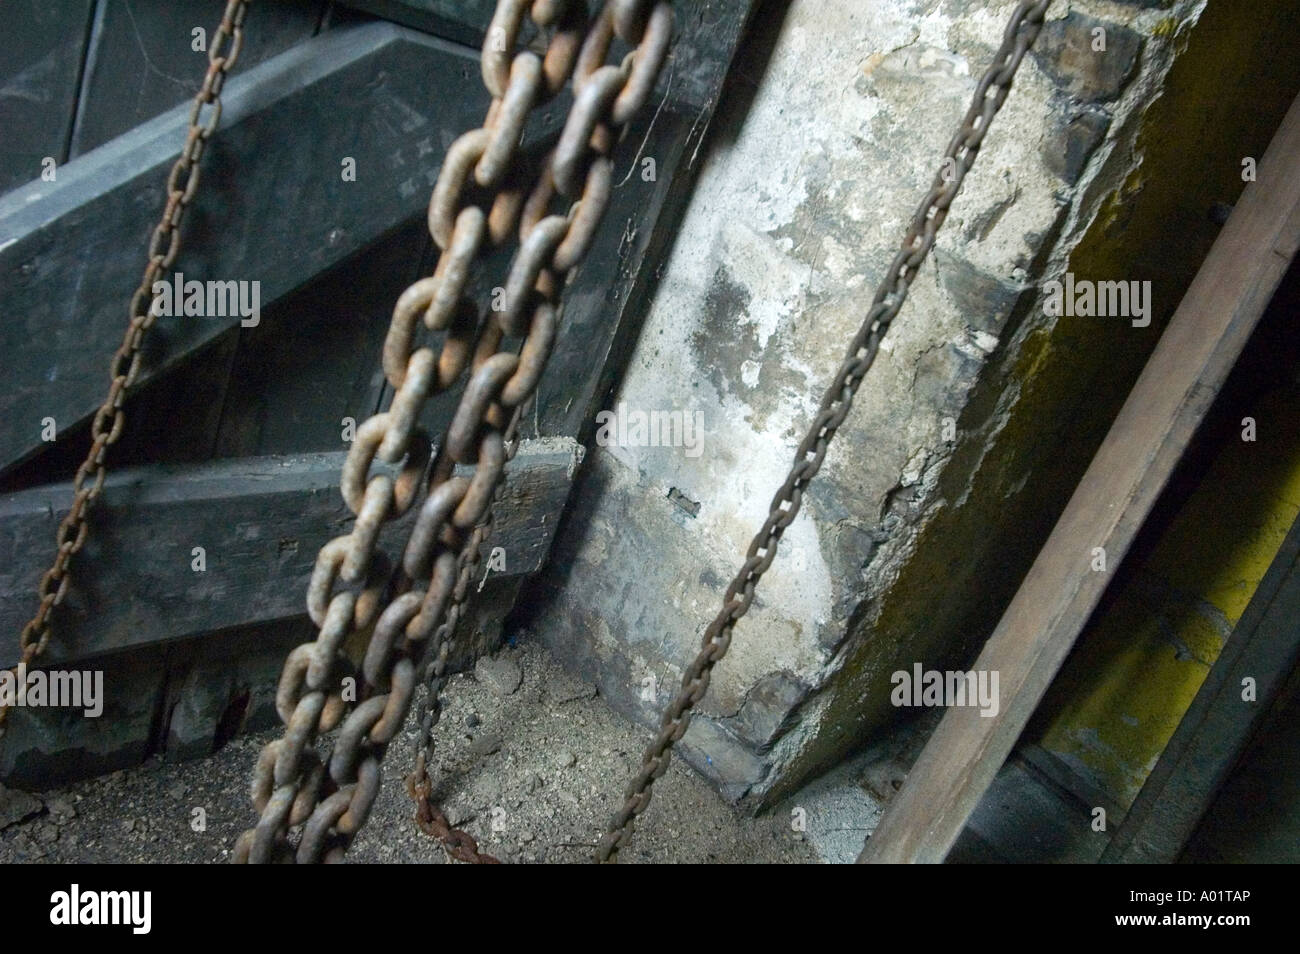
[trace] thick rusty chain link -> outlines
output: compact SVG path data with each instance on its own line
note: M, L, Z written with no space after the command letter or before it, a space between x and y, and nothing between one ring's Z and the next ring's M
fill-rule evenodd
M492 520L492 505L517 445L513 435L520 410L532 396L554 343L562 288L589 246L613 188L610 152L653 88L672 41L673 13L668 0L610 0L591 24L581 0L500 0L485 41L481 71L493 99L483 128L464 134L449 148L429 204L429 230L441 253L434 274L415 283L398 298L383 353L383 369L395 392L389 408L360 426L341 474L341 494L356 518L351 532L323 546L308 589L308 610L321 632L289 655L277 694L277 708L287 731L263 750L253 776L252 799L260 820L235 844L234 861L338 861L368 816L378 792L381 758L406 718L421 668L431 686L415 770L407 781L421 827L443 840L455 858L484 862L471 836L453 829L429 799L428 754L450 647ZM575 98L557 145L532 178L517 154L527 116L564 88L572 75ZM517 234L520 243L505 282L502 307L483 320L466 294L474 263L489 246L502 247ZM469 379L437 454L416 423L430 395L451 388L468 369ZM414 509L423 489L424 497L400 560L391 560L376 547L381 526ZM515 50L525 15L550 36L545 55ZM439 352L414 345L417 322L446 334ZM618 66L604 64L615 35L633 48ZM338 730L328 762L315 751L318 735ZM343 651L354 635L366 643L359 667ZM507 338L523 338L517 353L502 348ZM396 471L371 473L376 458ZM551 211L568 199L564 215Z
M107 449L118 441L126 424L123 403L140 373L142 341L158 317L153 308L153 283L175 262L180 250L181 222L196 193L200 176L199 161L207 143L219 123L222 108L220 94L229 70L235 65L243 44L243 25L249 0L229 0L208 52L208 67L202 85L193 102L186 141L166 180L167 200L161 219L152 232L148 247L148 262L128 308L129 321L123 341L110 362L110 390L91 423L92 446L73 479L73 505L56 532L57 551L53 564L43 575L38 586L39 608L20 634L21 662L30 665L45 649L51 637L51 618L54 608L62 602L69 587L72 559L85 545L89 531L88 516L104 485ZM8 716L8 707L0 705L0 732Z
M900 248L879 287L862 325L852 340L838 372L825 393L815 419L796 452L789 475L772 500L769 516L750 544L742 567L725 592L722 609L704 632L701 649L684 674L681 688L662 716L660 730L644 755L642 766L629 785L625 803L615 815L596 852L596 861L611 862L628 841L638 816L649 806L654 782L669 768L672 748L688 730L692 708L705 697L713 668L724 658L732 639L732 630L751 607L758 582L775 559L779 541L800 510L804 492L821 467L832 439L850 411L857 389L875 359L882 339L904 304L911 285L934 244L938 232L988 132L992 120L1003 105L1020 64L1040 32L1051 0L1020 0L1012 14L995 61L979 81L971 105L948 148L941 169L914 216Z

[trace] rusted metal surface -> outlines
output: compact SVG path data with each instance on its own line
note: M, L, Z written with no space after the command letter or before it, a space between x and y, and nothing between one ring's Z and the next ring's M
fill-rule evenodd
M480 851L476 840L468 833L453 826L432 798L432 783L427 772L413 773L406 778L407 791L416 806L415 820L418 827L426 834L438 840L454 860L470 864L500 864L499 860L489 854Z

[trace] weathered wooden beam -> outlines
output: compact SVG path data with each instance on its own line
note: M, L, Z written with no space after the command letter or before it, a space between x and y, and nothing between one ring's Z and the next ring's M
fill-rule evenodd
M976 707L949 708L858 860L865 862L941 862L1006 758L1100 598L1242 350L1300 246L1300 99L1295 101L1258 169L1258 178L1245 191L1053 531L973 668L1000 673L1001 710L987 718ZM1099 547L1110 573L1092 570Z
M677 31L672 54L645 109L634 121L616 156L616 189L590 252L566 294L564 320L547 371L538 388L537 433L569 434L588 439L608 391L621 375L654 296L658 274L689 201L705 137L730 67L756 0L705 0L697 3L676 3ZM496 0L343 0L344 5L477 46L495 9Z
M452 138L480 123L488 101L473 52L390 24L376 23L330 31L237 76L227 85L222 122L203 159L202 186L184 227L183 250L175 268L191 279L260 282L260 306L264 308L421 210ZM189 108L182 105L60 168L56 182L35 181L0 198L0 345L8 371L0 379L0 473L42 448L42 420L51 417L60 433L96 409L106 389L107 361L123 337L127 300L140 279L147 239L162 208L165 176L183 141ZM146 349L142 383L242 320L236 316L160 318ZM356 181L343 181L342 161L350 156L356 163Z
M1104 863L1174 864L1271 709L1274 701L1300 658L1300 520L1296 521L1197 694L1101 858ZM1243 700L1243 681L1253 679L1256 695L1249 701Z
M112 474L93 513L91 534L75 565L74 582L55 616L53 638L41 661L57 662L239 626L303 615L307 582L319 548L352 524L337 486L344 453L246 459L181 467L145 467ZM505 548L505 577L535 573L544 560L582 451L572 440L525 441L510 468L490 545ZM18 631L33 611L35 587L50 558L55 529L72 497L67 484L36 488L0 498L0 666L18 660ZM380 539L387 553L398 554L415 513L387 526ZM201 547L205 569L195 571L196 547Z

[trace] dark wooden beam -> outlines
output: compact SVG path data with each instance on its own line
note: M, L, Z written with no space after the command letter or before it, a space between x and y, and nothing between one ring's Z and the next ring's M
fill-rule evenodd
M111 475L93 515L89 541L77 559L73 585L55 617L54 637L41 661L53 663L240 626L303 615L306 587L319 547L351 526L351 515L342 501L337 484L344 453L246 459L181 467L145 467ZM505 577L534 573L542 565L580 457L580 447L570 440L525 442L510 469L492 543L506 550ZM69 485L53 485L0 497L0 633L4 633L0 665L12 665L18 658L18 631L33 611L35 587L52 554L54 532L72 497ZM386 552L397 555L408 533L414 513L390 524L380 538ZM203 547L206 568L200 573L193 568L194 547Z
M619 380L654 297L663 263L687 208L702 155L702 145L756 0L706 0L676 4L677 30L673 50L653 94L616 152L615 192L591 250L566 293L564 320L546 373L539 385L535 434L571 434L588 441L610 388ZM344 0L345 5L478 46L495 6L495 0ZM645 159L653 161L653 180L643 176Z
M1300 658L1300 521L1296 521L1242 616L1129 811L1101 857L1104 863L1175 863L1199 823L1269 713L1272 704ZM1244 679L1254 680L1256 696L1250 701L1243 699Z
M184 248L175 268L191 279L259 281L263 309L422 209L451 139L480 122L487 102L473 52L390 24L376 23L330 31L230 80L221 125L203 160L202 185L183 231ZM41 420L52 417L61 433L94 411L106 390L107 361L123 336L127 299L139 281L148 237L162 207L164 178L184 139L189 107L182 106L65 165L54 183L35 181L0 198L0 343L8 370L0 379L0 473L42 449ZM240 318L160 318L147 347L142 383L239 322ZM344 182L341 175L344 156L356 159L356 181Z
M341 6L348 7L467 45L478 47L491 20L497 0L339 0Z
M39 178L43 171L43 160L48 157L60 165L65 162L77 104L78 84L89 35L94 0L9 0L4 9L4 28L0 30L0 163L0 193Z

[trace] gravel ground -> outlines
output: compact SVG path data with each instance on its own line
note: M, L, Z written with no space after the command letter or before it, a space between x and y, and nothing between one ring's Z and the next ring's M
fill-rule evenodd
M610 710L591 687L564 673L541 647L526 643L481 663L474 674L455 675L444 694L447 702L437 733L438 775L446 814L478 839L481 848L508 862L586 862L650 736ZM247 793L249 773L260 748L273 733L239 737L205 760L181 763L152 760L143 766L28 798L10 791L0 801L0 862L222 862L252 815ZM805 839L792 831L788 809L757 818L741 816L677 760L655 789L655 799L620 861L663 863L724 862L797 863L817 860ZM349 852L351 862L445 862L442 849L414 826L402 779L410 764L415 742L413 730L394 743L385 762L383 786L370 821Z

